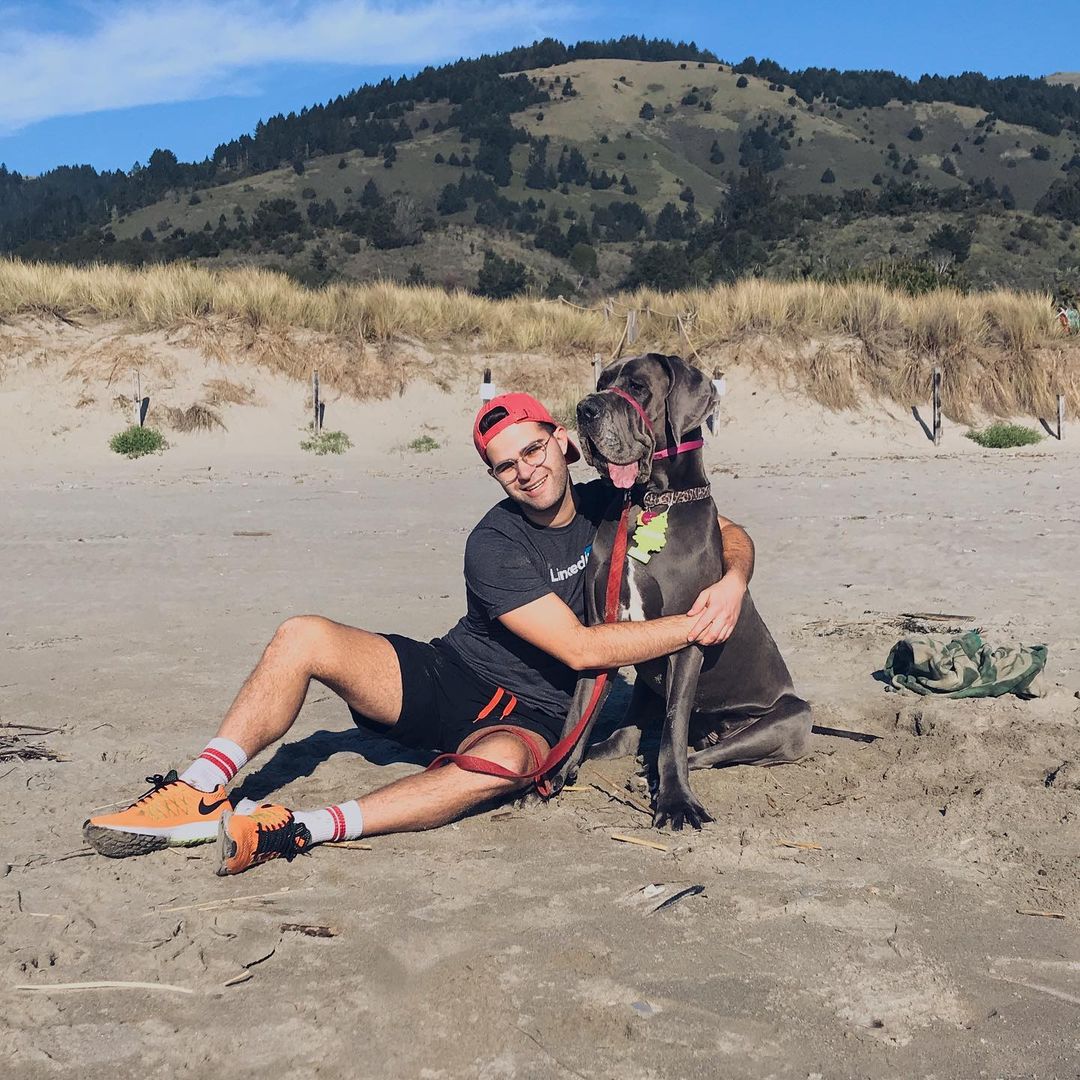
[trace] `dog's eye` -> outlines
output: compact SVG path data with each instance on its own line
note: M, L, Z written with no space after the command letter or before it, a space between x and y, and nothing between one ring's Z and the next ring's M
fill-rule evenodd
M633 379L629 379L627 385L629 390L636 396L642 395L647 391L647 386L643 382Z

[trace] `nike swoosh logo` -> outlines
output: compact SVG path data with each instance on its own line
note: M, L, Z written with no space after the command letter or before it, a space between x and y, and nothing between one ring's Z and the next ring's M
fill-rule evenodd
M198 806L199 813L203 815L208 815L214 812L216 809L229 801L227 796L218 801L208 805L204 799L200 799Z

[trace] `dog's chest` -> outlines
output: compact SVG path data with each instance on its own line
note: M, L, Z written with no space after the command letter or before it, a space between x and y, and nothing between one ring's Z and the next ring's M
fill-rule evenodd
M639 564L633 561L628 561L627 568L627 574L628 596L625 604L621 605L619 621L642 621L646 619L643 606L642 583L639 579L639 575L642 569Z

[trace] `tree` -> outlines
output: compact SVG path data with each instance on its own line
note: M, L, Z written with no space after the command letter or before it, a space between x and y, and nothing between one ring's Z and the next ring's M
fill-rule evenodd
M481 295L494 299L508 299L524 291L529 285L529 275L524 265L515 259L505 259L488 250L484 254L483 264L478 274L477 292Z
M583 242L579 242L574 244L570 252L569 260L574 269L583 276L596 277L598 269L597 256L595 248L589 244Z
M1049 149L1045 145L1039 144L1031 149L1031 157L1038 161L1046 161L1050 159L1051 154Z
M956 166L950 157L945 157L941 164L942 171L948 175L953 176L957 174Z
M826 168L821 177L821 183L826 184L833 184L836 180L835 174L831 168Z
M457 184L446 184L439 195L436 204L437 213L445 216L466 210L468 205L465 195Z
M653 230L653 234L657 240L663 241L680 240L685 239L686 235L685 224L682 217L674 203L668 201L657 216Z
M144 242L150 243L155 242L156 238L154 233L149 226L144 229L140 235L140 239Z
M908 139L915 142L920 141L924 138L924 134L923 129L918 125L916 125L911 128L907 134Z
M650 102L646 101L639 111L639 118L643 119L647 121L654 119L655 115L655 108Z
M572 97L577 95L576 89L572 86L572 82L569 76L568 76L563 84L561 93L563 97Z
M736 87L740 89L747 88L749 84L746 76L740 76L736 83Z
M376 184L373 179L368 179L362 191L359 202L361 207L370 209L378 206L382 204L384 200Z
M265 241L273 241L286 235L298 233L304 225L295 200L275 199L261 201L253 216L251 229L253 237Z
M950 255L959 263L965 261L969 256L972 237L971 230L956 227L949 223L944 223L928 237L928 245L932 251Z
M629 289L648 287L667 292L679 291L694 285L694 277L685 251L680 245L659 243L646 248L638 248L632 253L630 269L622 284Z

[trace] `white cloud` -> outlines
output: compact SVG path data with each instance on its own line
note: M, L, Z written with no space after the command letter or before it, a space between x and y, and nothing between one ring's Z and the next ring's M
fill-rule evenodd
M265 65L289 63L391 64L405 66L438 63L491 48L491 41L513 30L515 45L545 34L568 11L518 0L430 0L412 5L377 3L366 0L261 0L173 0L122 0L117 4L89 9L93 23L82 33L17 29L13 13L0 11L0 22L7 23L0 44L0 135L10 134L30 124L50 117L248 92L258 85L259 72Z

